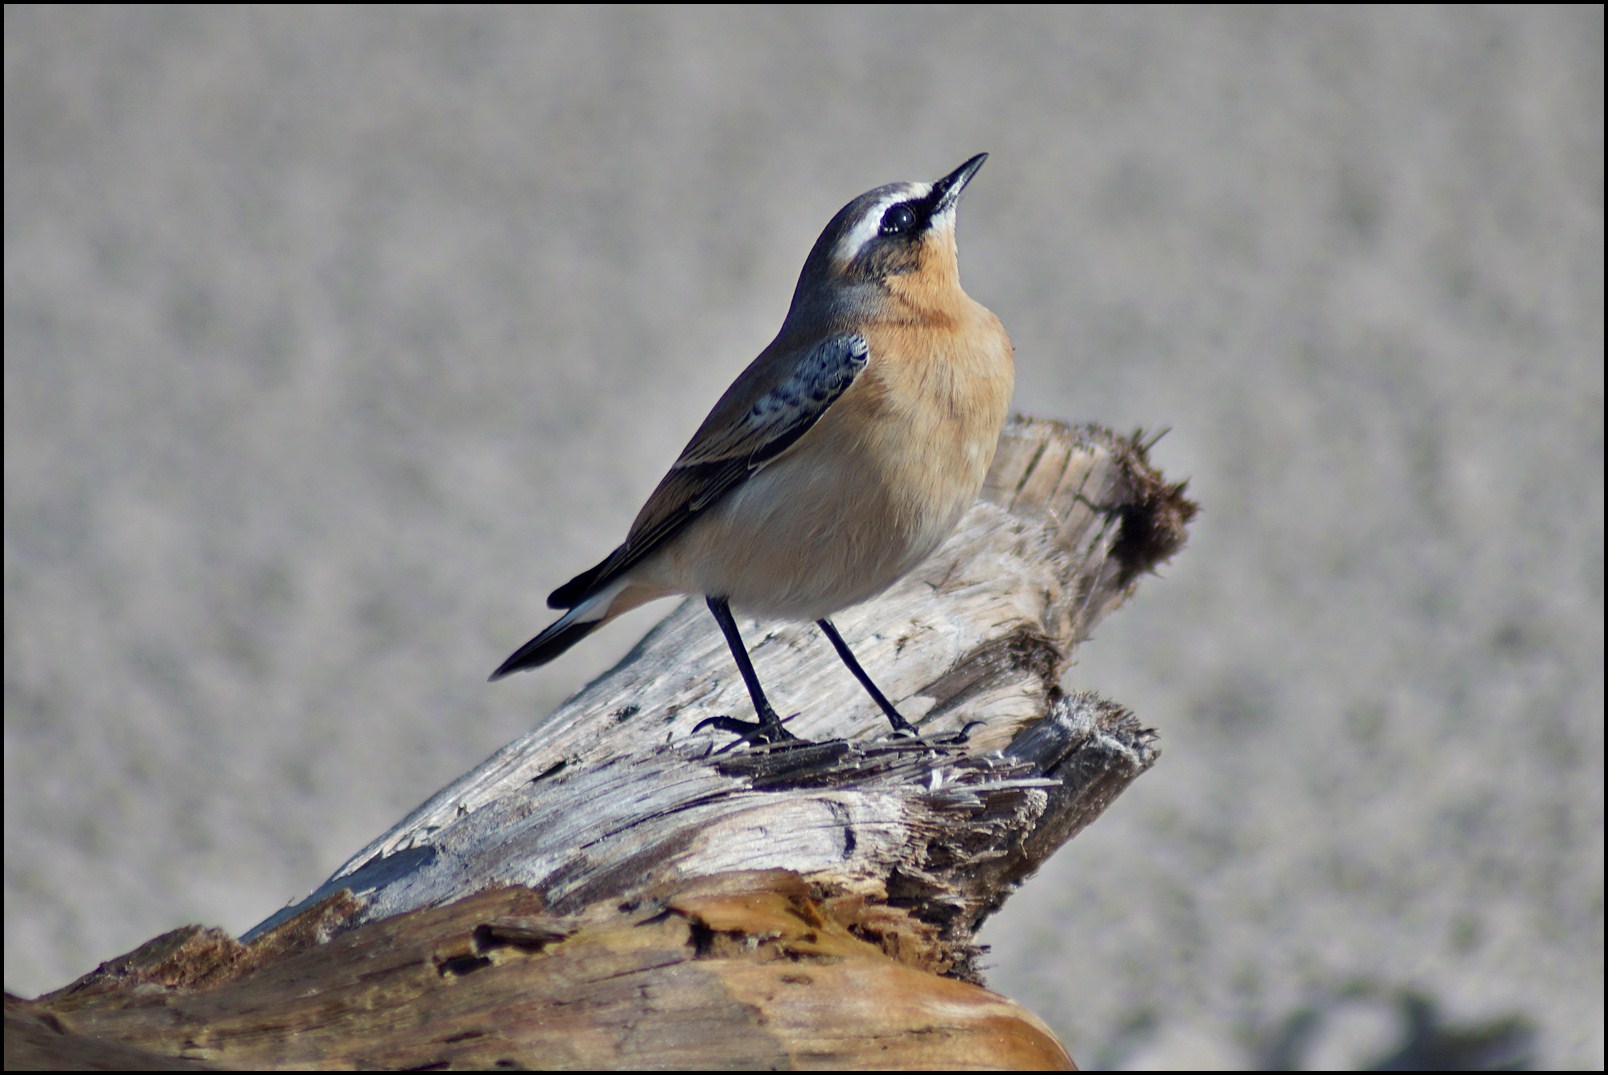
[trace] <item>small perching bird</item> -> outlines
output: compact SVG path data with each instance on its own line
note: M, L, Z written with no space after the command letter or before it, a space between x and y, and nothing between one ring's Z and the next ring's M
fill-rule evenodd
M808 255L781 331L721 397L638 514L624 542L603 561L552 592L547 604L567 612L505 661L490 678L545 664L611 619L646 602L673 594L701 594L721 627L755 707L758 723L720 716L703 722L760 743L794 739L768 702L732 616L731 605L760 616L815 621L897 731L913 729L859 664L828 616L885 590L938 547L976 498L996 451L1014 385L1012 346L998 317L964 293L959 281L955 227L957 199L988 156L980 153L940 180L889 184L860 195L834 215Z

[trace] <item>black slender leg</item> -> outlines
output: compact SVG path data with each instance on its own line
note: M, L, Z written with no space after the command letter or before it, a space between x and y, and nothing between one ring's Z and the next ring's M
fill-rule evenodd
M874 683L855 658L848 646L830 620L822 618L817 624L833 645L841 659L889 719L895 733L916 733L914 726L903 717Z
M727 602L724 598L709 596L706 600L709 608L720 626L752 700L758 719L757 723L744 721L728 716L706 718L693 727L695 732L709 725L737 734L747 741L772 743L798 740L783 725L781 720L766 699Z

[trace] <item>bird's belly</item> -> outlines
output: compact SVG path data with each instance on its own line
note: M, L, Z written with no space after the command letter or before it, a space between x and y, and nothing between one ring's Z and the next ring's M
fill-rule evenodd
M724 596L737 608L761 616L815 620L877 595L929 555L946 538L975 497L992 453L962 452L954 467L934 466L931 450L890 461L886 450L866 459L820 458L810 451L788 456L758 471L697 519L642 571L643 578L676 591Z

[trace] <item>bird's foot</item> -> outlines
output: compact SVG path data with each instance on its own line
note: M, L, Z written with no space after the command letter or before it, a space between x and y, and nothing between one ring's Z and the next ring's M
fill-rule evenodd
M921 732L916 726L890 708L885 714L891 725L889 736L893 738L921 738Z
M927 736L916 726L907 722L900 726L894 726L888 735L889 739L909 741L919 744L940 747L954 747L963 746L969 742L969 734L974 727L982 726L985 722L981 720L972 720L965 723L959 731Z
M783 720L768 708L759 714L760 720L751 722L724 715L705 718L696 724L692 730L693 735L707 726L735 734L738 738L716 753L723 753L742 744L759 747L805 745L810 742L794 735L785 728ZM794 713L788 720L799 715Z

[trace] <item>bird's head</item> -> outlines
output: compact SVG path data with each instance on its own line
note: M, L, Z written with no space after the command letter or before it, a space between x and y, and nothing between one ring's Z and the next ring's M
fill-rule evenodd
M974 156L952 172L935 182L901 182L878 187L852 200L833 217L811 251L799 278L790 316L852 321L895 294L937 297L959 289L954 218L960 194L988 157L986 153Z

